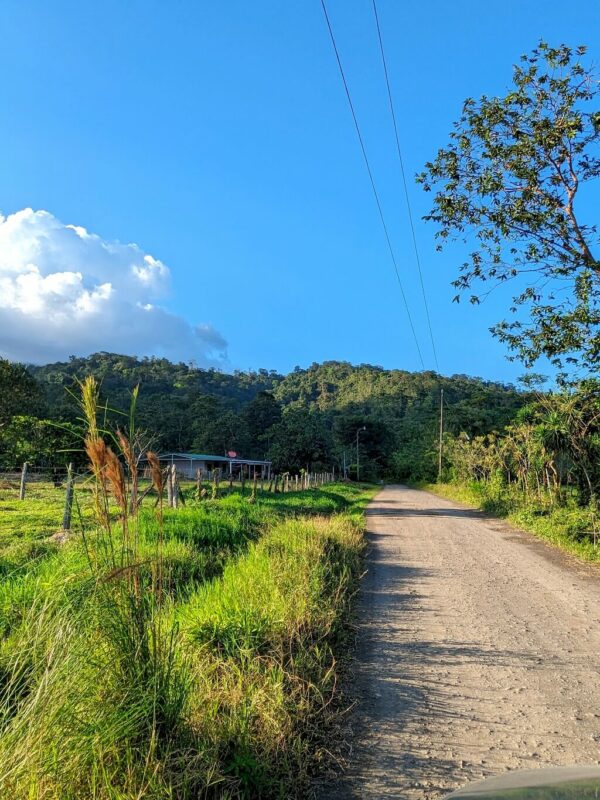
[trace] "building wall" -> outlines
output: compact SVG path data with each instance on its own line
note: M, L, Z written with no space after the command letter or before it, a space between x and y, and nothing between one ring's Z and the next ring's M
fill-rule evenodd
M197 470L199 469L205 471L206 469L206 462L197 460L181 459L174 458L172 462L175 466L179 475L191 479L195 479ZM170 459L168 463L171 463Z

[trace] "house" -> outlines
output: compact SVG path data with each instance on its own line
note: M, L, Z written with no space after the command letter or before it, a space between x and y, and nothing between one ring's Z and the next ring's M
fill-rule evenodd
M195 479L199 470L203 476L210 475L214 469L221 468L223 477L230 476L238 478L243 475L247 478L252 478L271 479L271 461L247 459L240 458L236 455L222 456L205 454L168 452L160 455L159 460L165 466L174 464L179 475L186 478Z

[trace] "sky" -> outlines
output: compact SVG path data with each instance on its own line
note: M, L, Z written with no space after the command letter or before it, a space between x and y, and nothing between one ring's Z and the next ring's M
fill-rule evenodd
M0 153L0 355L38 363L104 350L140 355L154 354L229 370L268 368L283 372L331 359L411 370L421 369L318 0L126 1L81 2L4 0L0 7L3 46L0 50ZM591 0L505 0L501 2L377 0L386 51L440 371L513 382L524 368L506 360L504 347L492 338L487 328L506 315L507 293L495 292L480 307L454 303L451 283L461 259L458 248L436 253L433 228L422 221L430 199L410 178L444 145L465 97L506 92L514 62L542 38L551 43L587 44L596 62L600 52L600 4ZM426 368L435 368L412 245L370 0L328 0L327 5L384 209Z

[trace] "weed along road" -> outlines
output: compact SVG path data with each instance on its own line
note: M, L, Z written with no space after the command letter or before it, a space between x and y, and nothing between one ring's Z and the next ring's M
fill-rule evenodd
M354 679L358 705L349 717L347 734L352 745L348 774L326 796L366 798L438 798L466 782L511 769L574 764L598 764L600 755L600 573L527 534L425 492L394 485L381 490L367 511L370 548L358 611L358 639Z

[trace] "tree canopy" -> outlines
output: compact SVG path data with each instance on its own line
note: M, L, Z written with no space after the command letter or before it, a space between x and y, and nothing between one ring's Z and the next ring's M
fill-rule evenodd
M127 412L134 387L140 386L136 415L138 428L148 433L155 449L222 454L229 449L251 458L270 458L278 471L297 471L303 468L340 470L345 460L352 477L356 469L356 430L366 425L359 437L360 475L365 478L389 477L399 479L435 476L440 387L447 398L446 423L448 432L482 435L507 425L529 396L513 387L459 375L448 378L429 372L416 373L331 361L296 370L285 376L265 370L227 374L157 359L140 359L102 352L88 358L30 368L13 367L41 401L39 417L67 424L76 423L79 412L69 390L76 390L78 381L91 374L101 382L102 398L118 411ZM42 447L44 427L15 416L24 412L15 407L9 416L13 422L0 437L0 467L17 467L22 456L41 464L53 464L52 447Z
M478 304L498 284L512 282L515 287L509 318L498 322L491 330L529 367L544 355L566 376L565 368L576 364L587 371L600 365L600 265L597 252L599 234L593 221L582 216L580 198L587 184L600 176L600 113L597 102L600 85L592 68L583 65L586 47L551 46L543 41L514 68L512 88L504 97L468 98L450 136L449 145L441 149L418 178L425 190L434 192L433 207L425 219L436 223L440 249L447 240L461 240L472 249L453 284L460 292L472 290L471 301Z

